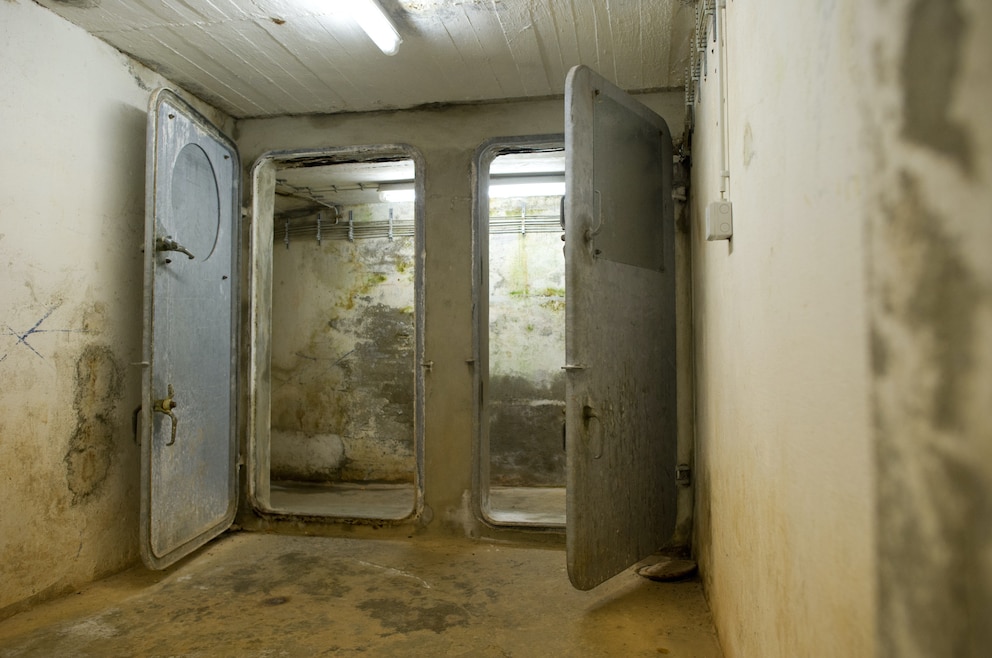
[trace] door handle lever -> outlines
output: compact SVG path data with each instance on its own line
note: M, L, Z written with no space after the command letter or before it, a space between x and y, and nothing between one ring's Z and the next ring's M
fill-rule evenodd
M164 238L160 237L156 238L156 252L173 251L185 254L190 259L194 259L194 255L176 241L171 238L171 235Z
M173 387L170 383L168 386L168 396L163 399L154 401L153 412L162 413L168 416L171 420L171 440L165 445L170 446L174 444L176 440L176 436L178 420L172 410L178 406L174 399L174 391Z

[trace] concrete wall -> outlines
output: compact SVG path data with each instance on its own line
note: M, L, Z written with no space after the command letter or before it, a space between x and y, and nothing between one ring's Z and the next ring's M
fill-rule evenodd
M11 614L28 602L55 595L132 563L137 558L138 448L132 437L131 413L140 400L139 370L130 365L140 359L146 105L151 90L167 81L30 1L0 2L0 246L0 440L0 490L5 508L0 515L0 617Z
M705 242L701 236L703 209L718 197L720 131L714 53L709 56L693 144L694 290L697 373L697 554L726 656L985 655L989 647L992 546L990 424L987 407L992 389L992 261L985 252L992 233L992 129L989 124L992 11L986 2L907 0L873 3L843 1L768 5L727 2L729 168L735 227L733 242Z
M292 239L288 250L277 234L273 252L271 477L301 481L348 481L413 482L415 466L414 445L415 381L414 238L325 239L318 245L314 235ZM343 218L352 212L356 227L367 220L387 220L390 204L396 210L395 221L413 223L413 203L342 206Z
M425 291L425 361L433 361L433 368L426 373L424 460L424 523L430 527L472 535L485 531L472 509L473 478L476 468L473 386L473 327L472 162L476 149L487 139L500 136L549 134L563 131L564 108L561 99L443 107L406 111L248 120L239 122L237 139L246 168L262 153L271 150L400 143L410 144L422 153L426 162ZM663 115L678 135L684 116L682 92L646 95L643 100ZM243 517L240 522L252 527L279 527L278 523ZM334 531L310 527L307 532Z
M870 152L867 218L869 313L876 478L879 655L922 656L984 656L992 653L992 419L992 257L988 254L992 238L992 81L992 4L978 0L906 0L885 5L868 14L863 24L872 28L863 55L874 65L866 81L878 93L870 100L864 95L860 107L870 125L867 142Z
M564 416L565 378L561 369L565 356L565 318L564 257L560 230L549 232L526 232L490 234L489 239L489 388L490 483L496 485L523 486L565 486L565 454L562 442ZM533 197L526 200L526 215L558 216L561 197ZM493 199L490 204L490 217L522 216L522 199Z

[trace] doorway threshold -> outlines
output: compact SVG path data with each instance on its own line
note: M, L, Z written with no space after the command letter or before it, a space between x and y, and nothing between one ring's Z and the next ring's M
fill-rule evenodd
M525 487L491 486L489 492L489 510L487 516L492 522L502 525L531 525L548 527L565 526L566 495L564 487Z
M415 498L414 484L358 483L339 482L331 483L317 483L281 480L271 482L270 493L271 510L278 513L314 516L325 516L358 519L398 520L406 518L414 512Z

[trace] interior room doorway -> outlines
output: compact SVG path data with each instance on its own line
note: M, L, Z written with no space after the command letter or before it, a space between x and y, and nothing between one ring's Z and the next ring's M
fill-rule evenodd
M255 382L258 389L253 417L256 465L254 498L261 511L282 514L399 521L415 514L419 504L422 422L420 357L422 352L421 207L419 156L406 147L386 146L264 156L254 168L255 220L253 239L254 323L258 331L254 347Z
M565 375L561 368L565 357L565 270L562 215L565 161L564 144L560 136L496 140L482 147L477 158L478 185L477 198L478 274L477 289L480 404L479 408L480 498L482 515L492 524L559 527L565 524L565 448L564 443Z

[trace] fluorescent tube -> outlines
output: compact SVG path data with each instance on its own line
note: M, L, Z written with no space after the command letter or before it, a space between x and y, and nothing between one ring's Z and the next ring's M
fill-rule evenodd
M522 176L495 176L490 178L489 193L490 198L524 197L533 196L563 196L565 192L564 174L553 174Z
M352 16L377 46L387 55L395 55L402 40L397 30L376 0L346 0Z

